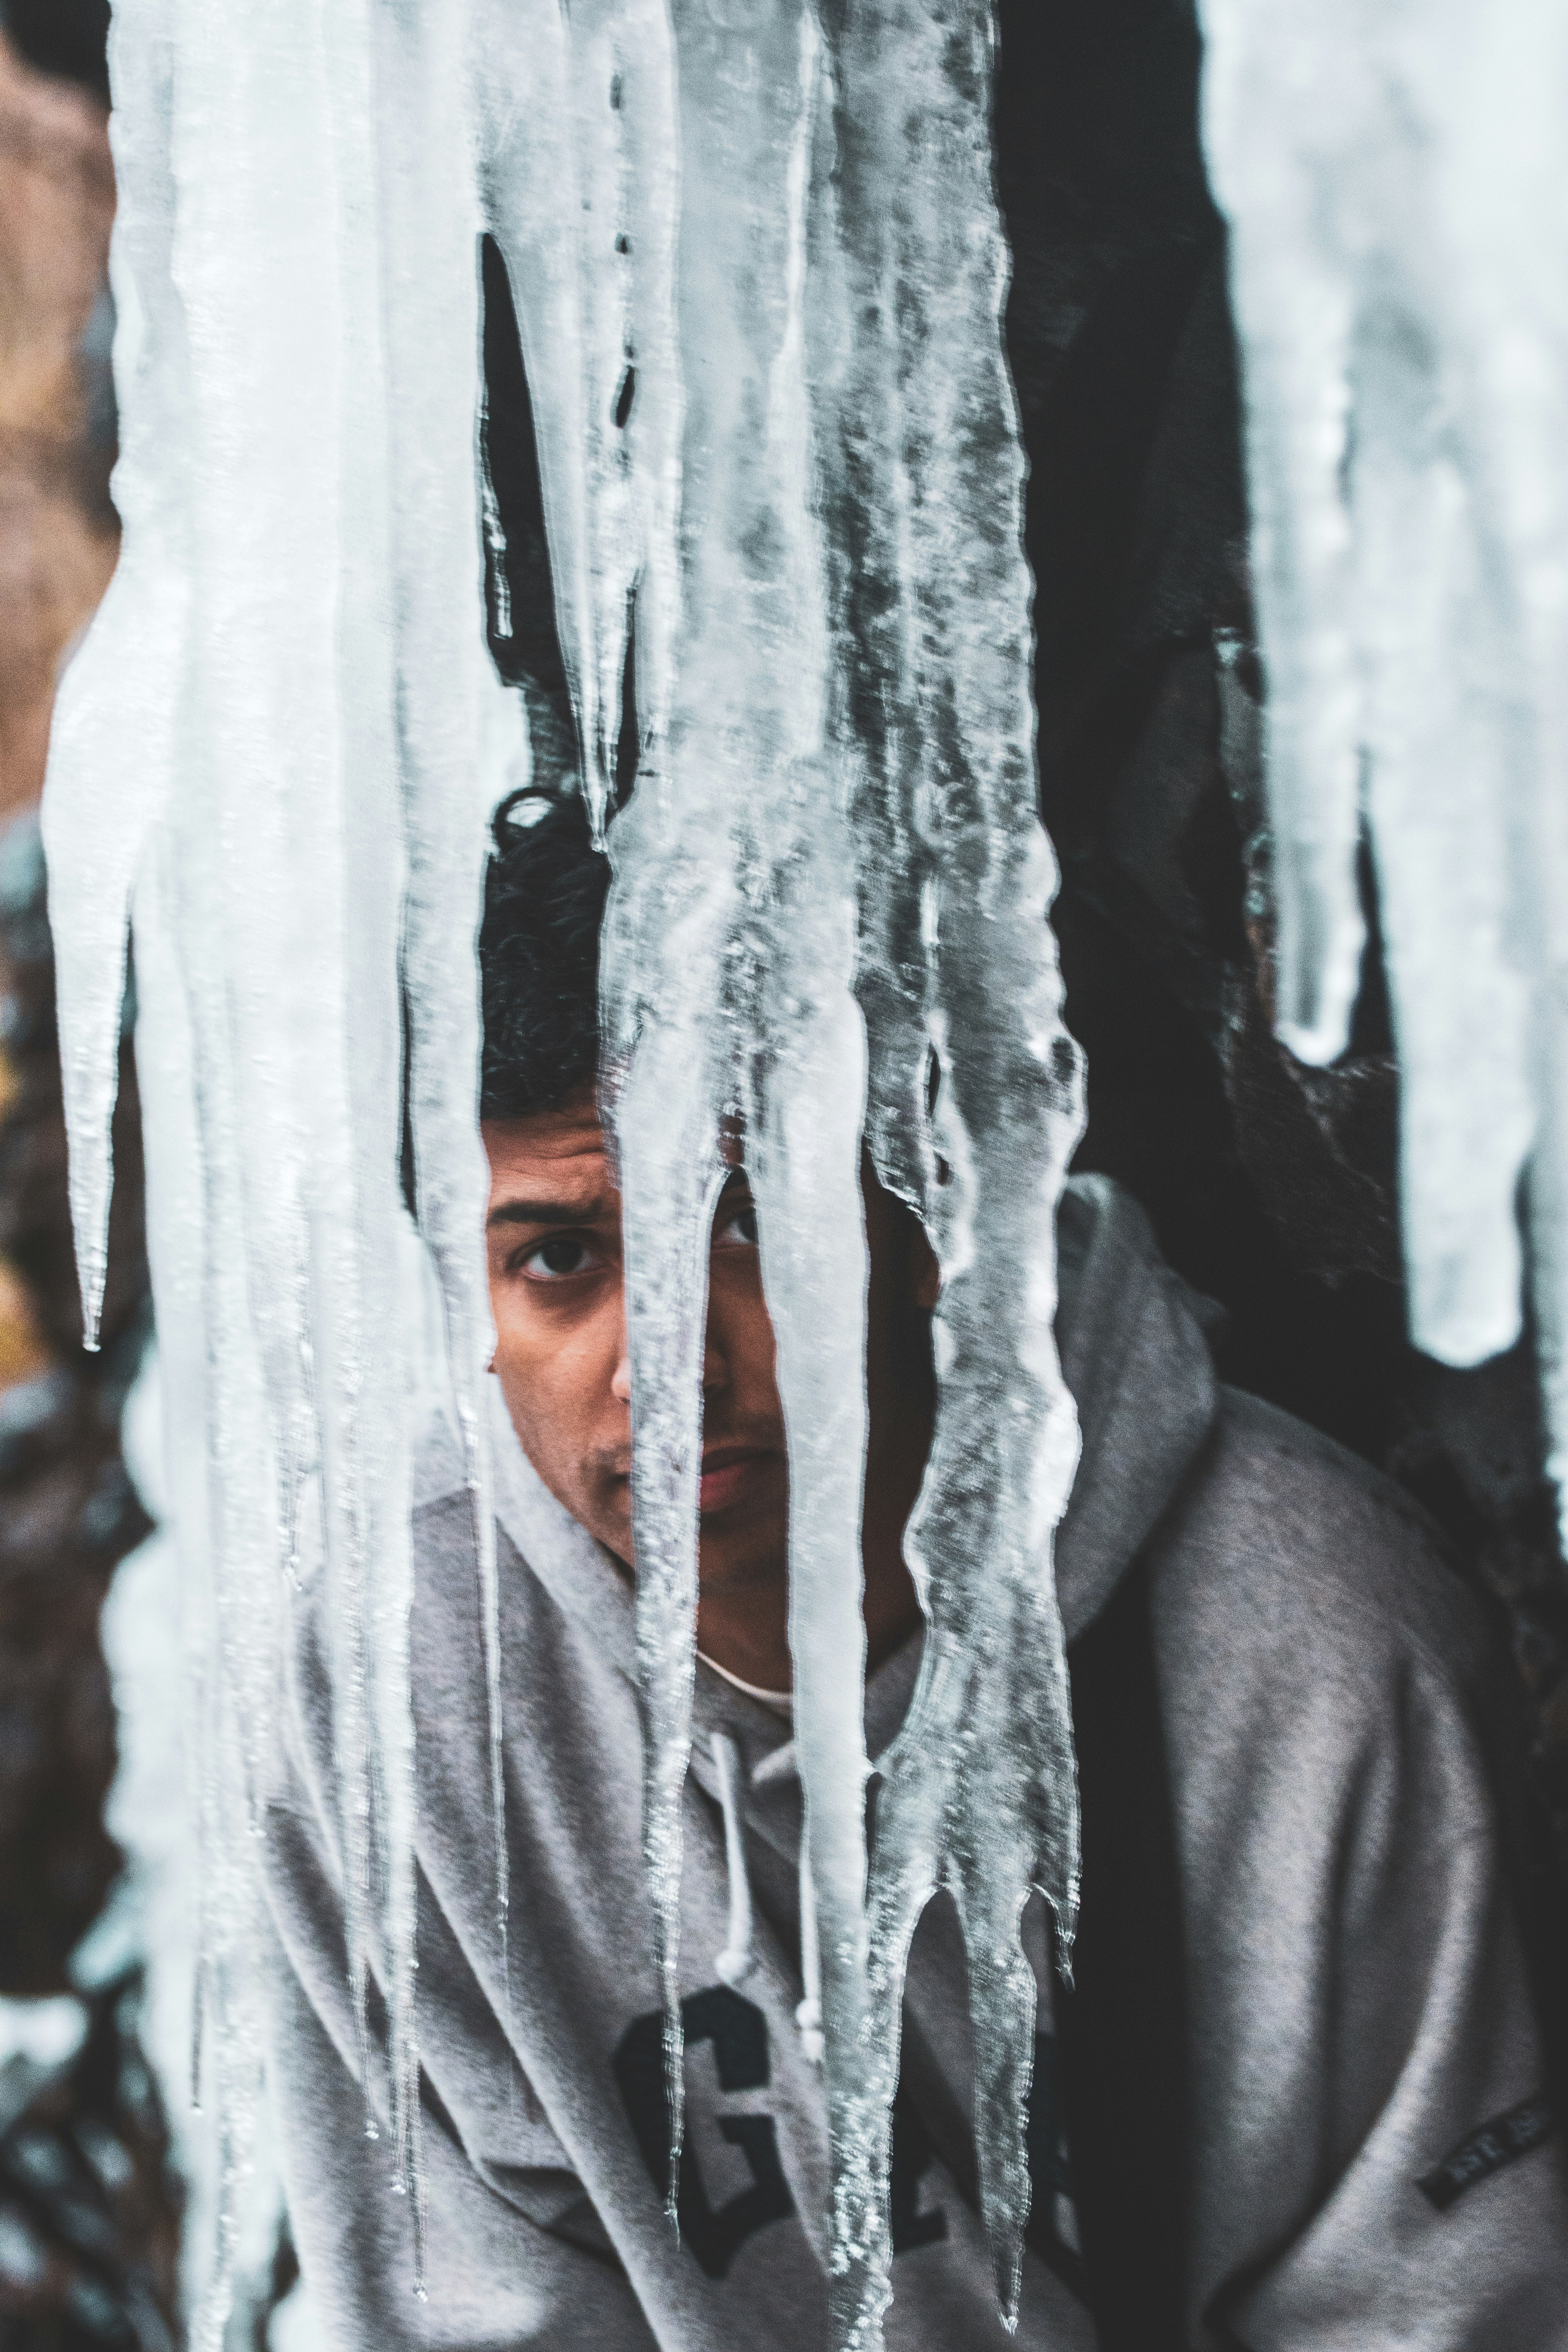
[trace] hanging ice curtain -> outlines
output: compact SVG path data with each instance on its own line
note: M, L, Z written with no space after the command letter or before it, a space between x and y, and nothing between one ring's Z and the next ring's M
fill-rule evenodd
M488 1526L475 1396L486 1360L473 952L485 814L524 757L521 713L485 667L476 460L478 239L488 231L507 262L528 372L584 793L604 824L633 600L641 767L607 837L616 876L606 945L605 1023L625 1197L635 1401L638 1654L647 1706L647 1848L671 2022L695 1592L700 1280L721 1116L743 1121L792 1445L792 1643L822 1966L839 2340L875 2344L888 2290L886 2168L903 1958L918 1911L938 1883L953 1888L969 1943L984 2192L1004 2304L1015 2300L1028 2183L1022 2138L1035 1997L1017 1930L1033 1884L1069 1937L1077 1887L1076 1797L1051 1548L1077 1446L1054 1349L1053 1211L1080 1111L1047 913L1056 874L1036 813L1021 451L998 324L1006 267L991 185L991 17L982 0L280 0L234 15L196 0L121 0L114 35L124 560L61 704L47 815L80 1255L89 1301L101 1272L113 1057L128 913L134 929L157 1308L180 1449L179 1529L208 1622L207 1966L237 2116L249 2063L245 1807L298 1521L319 1513L332 1585L353 1969L386 1954L399 2132L413 2135L405 1417L417 1313L397 1286L404 1024L420 1232L438 1267L480 1532ZM938 1436L911 1544L931 1624L921 1687L886 1776L868 1866L858 1547L863 1433L861 1140L886 1182L921 1208L942 1264Z

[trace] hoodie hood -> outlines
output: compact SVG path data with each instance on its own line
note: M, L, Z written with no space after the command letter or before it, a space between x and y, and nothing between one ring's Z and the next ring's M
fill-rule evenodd
M1162 1262L1143 1210L1108 1178L1091 1175L1072 1180L1064 1192L1058 1223L1059 1306L1056 1331L1064 1378L1077 1407L1080 1431L1079 1467L1055 1545L1058 1591L1067 1639L1072 1643L1099 1615L1185 1478L1212 1430L1218 1406L1217 1384L1204 1328L1210 1307Z

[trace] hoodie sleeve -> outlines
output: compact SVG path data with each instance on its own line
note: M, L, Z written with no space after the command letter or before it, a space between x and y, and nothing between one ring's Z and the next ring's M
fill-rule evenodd
M1562 2149L1544 2097L1544 2058L1498 1831L1480 1671L1489 1636L1419 1522L1394 1491L1280 1416L1250 1407L1236 1421L1162 1575L1162 1682L1183 1858L1194 2054L1194 2338L1208 2352L1563 2352L1568 2346L1568 2204Z

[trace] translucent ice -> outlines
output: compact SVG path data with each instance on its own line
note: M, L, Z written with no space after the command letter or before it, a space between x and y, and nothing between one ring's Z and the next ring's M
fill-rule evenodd
M283 2210L273 2121L263 2100L239 2196L221 2178L213 2104L198 2114L189 2100L191 2029L196 1970L193 1792L188 1771L189 1718L183 1580L173 1544L160 1525L115 1571L100 1625L116 1712L116 1773L105 1807L105 1823L124 1864L107 1907L71 1956L71 1981L83 1990L98 1990L140 1969L137 2038L157 2087L169 2135L168 2164L180 2185L183 2211L178 2308L187 2320L208 2306L220 2197L226 2204L224 2235L233 2302L228 2340L252 2340L268 2324ZM150 1349L125 1403L122 1448L139 1498L155 1521L165 1517L164 1441L156 1349Z
M486 812L525 751L484 659L479 551L501 527L476 466L479 236L505 259L528 376L583 786L616 871L605 954L605 1102L623 1174L633 1392L638 1656L647 1727L646 1841L677 2083L679 1824L692 1690L704 1266L723 1151L742 1151L754 1180L791 1456L791 1622L833 2156L835 2309L841 2343L874 2346L889 2289L887 2173L904 1957L922 1904L951 1887L970 1951L983 2191L1005 2308L1015 2303L1028 2186L1023 2139L1035 1994L1018 1929L1031 1885L1050 1898L1066 1955L1078 1885L1076 1793L1051 1549L1077 1448L1053 1345L1055 1202L1080 1109L1047 913L1056 875L1035 811L1021 456L999 325L1005 263L990 181L990 14L983 0L288 0L221 22L201 0L124 0L116 13L126 568L70 678L48 795L83 1285L97 1281L108 1188L107 1118L128 908L134 930L154 1280L173 1436L172 1501L202 1629L204 1962L212 2055L239 2165L258 2044L248 1808L292 1575L309 1548L329 1591L350 1967L361 2003L372 1970L388 1997L393 2128L415 2179L406 1428L426 1349L402 1199L405 1097L418 1231L441 1283L453 1399L468 1448L495 1685L494 1565L476 1386L486 1358L473 954ZM942 1264L937 1440L910 1545L931 1631L912 1713L885 1770L868 1856L858 1527L865 1440L862 1154L923 1216ZM629 803L612 813L630 628L641 758ZM134 790L111 764L131 715Z
M1268 750L1279 905L1281 1034L1303 1058L1326 1062L1344 1048L1363 940L1354 859L1363 828L1373 853L1401 1067L1405 1217L1415 1341L1441 1360L1473 1364L1513 1341L1521 1325L1520 1185L1528 1186L1534 1287L1560 1482L1567 1466L1568 1149L1563 975L1568 933L1568 180L1560 128L1568 94L1568 20L1552 0L1507 0L1480 11L1450 0L1293 8L1271 0L1202 0L1207 56L1204 131L1217 194L1232 223L1233 288L1243 347L1258 614L1268 683Z
M1032 2051L1034 1988L1017 1937L1026 1892L1039 1883L1068 1936L1076 1888L1076 1820L1064 1667L1048 1560L1077 1444L1054 1353L1052 1213L1079 1110L1046 912L1055 873L1034 813L1027 582L1020 545L1021 462L998 326L1005 268L989 176L986 12L675 9L680 96L682 396L638 369L663 414L684 411L678 604L668 681L652 666L643 762L631 804L608 833L616 874L606 961L607 1079L623 1161L631 1317L641 1647L649 1724L648 1852L671 1961L678 1921L678 1822L690 1696L701 1266L717 1113L735 1118L756 1188L792 1461L791 1622L834 2137L836 2305L845 2342L874 2342L887 2290L886 2158L904 1956L920 1909L938 1884L952 1887L968 1936L979 2058L983 2184L1005 2306L1012 2305L1028 2191L1019 2118ZM858 1156L864 1130L884 1179L921 1208L942 1260L938 1441L916 1539L932 1637L912 1718L887 1769L867 1895L857 1525L864 1441Z
M397 10L284 0L232 24L192 0L124 0L115 10L110 63L121 205L113 256L124 450L114 486L126 530L120 573L63 689L46 806L77 1224L89 1326L101 1265L109 1180L107 1124L129 915L134 934L151 1255L171 1434L170 1503L187 1578L201 1756L199 2084L217 2114L227 2188L219 2234L231 2241L263 2041L252 1802L258 1744L275 1705L279 1641L304 1528L317 1528L331 1606L348 1953L358 2001L374 1965L391 2014L388 2113L411 2179L415 2105L405 1402L422 1318L405 1249L403 1067L422 1231L445 1282L454 1383L482 1489L476 1391L489 1348L481 1250L482 1160L472 1113L478 1009L471 957L487 804L498 790L472 530L477 210L466 108L466 8ZM197 2338L215 2343L223 2325L223 2265Z

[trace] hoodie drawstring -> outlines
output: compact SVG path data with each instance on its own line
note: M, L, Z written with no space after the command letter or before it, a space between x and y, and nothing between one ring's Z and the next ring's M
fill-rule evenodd
M737 1745L727 1734L714 1733L710 1744L717 1774L724 1831L729 1887L729 1919L726 1946L715 1956L714 1970L721 1982L731 1988L739 1984L752 1967L752 1910L740 1814L739 1787L741 1766Z
M795 2018L804 2053L810 2064L821 2065L824 2053L824 2038L821 2028L819 1951L815 1898L804 1822L799 1851L799 1904L802 1975L804 1997L796 2010Z
M732 1989L742 1981L752 1966L752 1908L741 1816L741 1757L735 1741L724 1733L713 1733L710 1741L724 1831L729 1896L729 1916L726 1944L715 1956L713 1970L721 1982ZM799 1877L801 1968L804 1997L795 2013L805 2056L814 2066L821 2064L824 2049L820 2005L820 1970L816 1908L805 1833L800 1843Z

